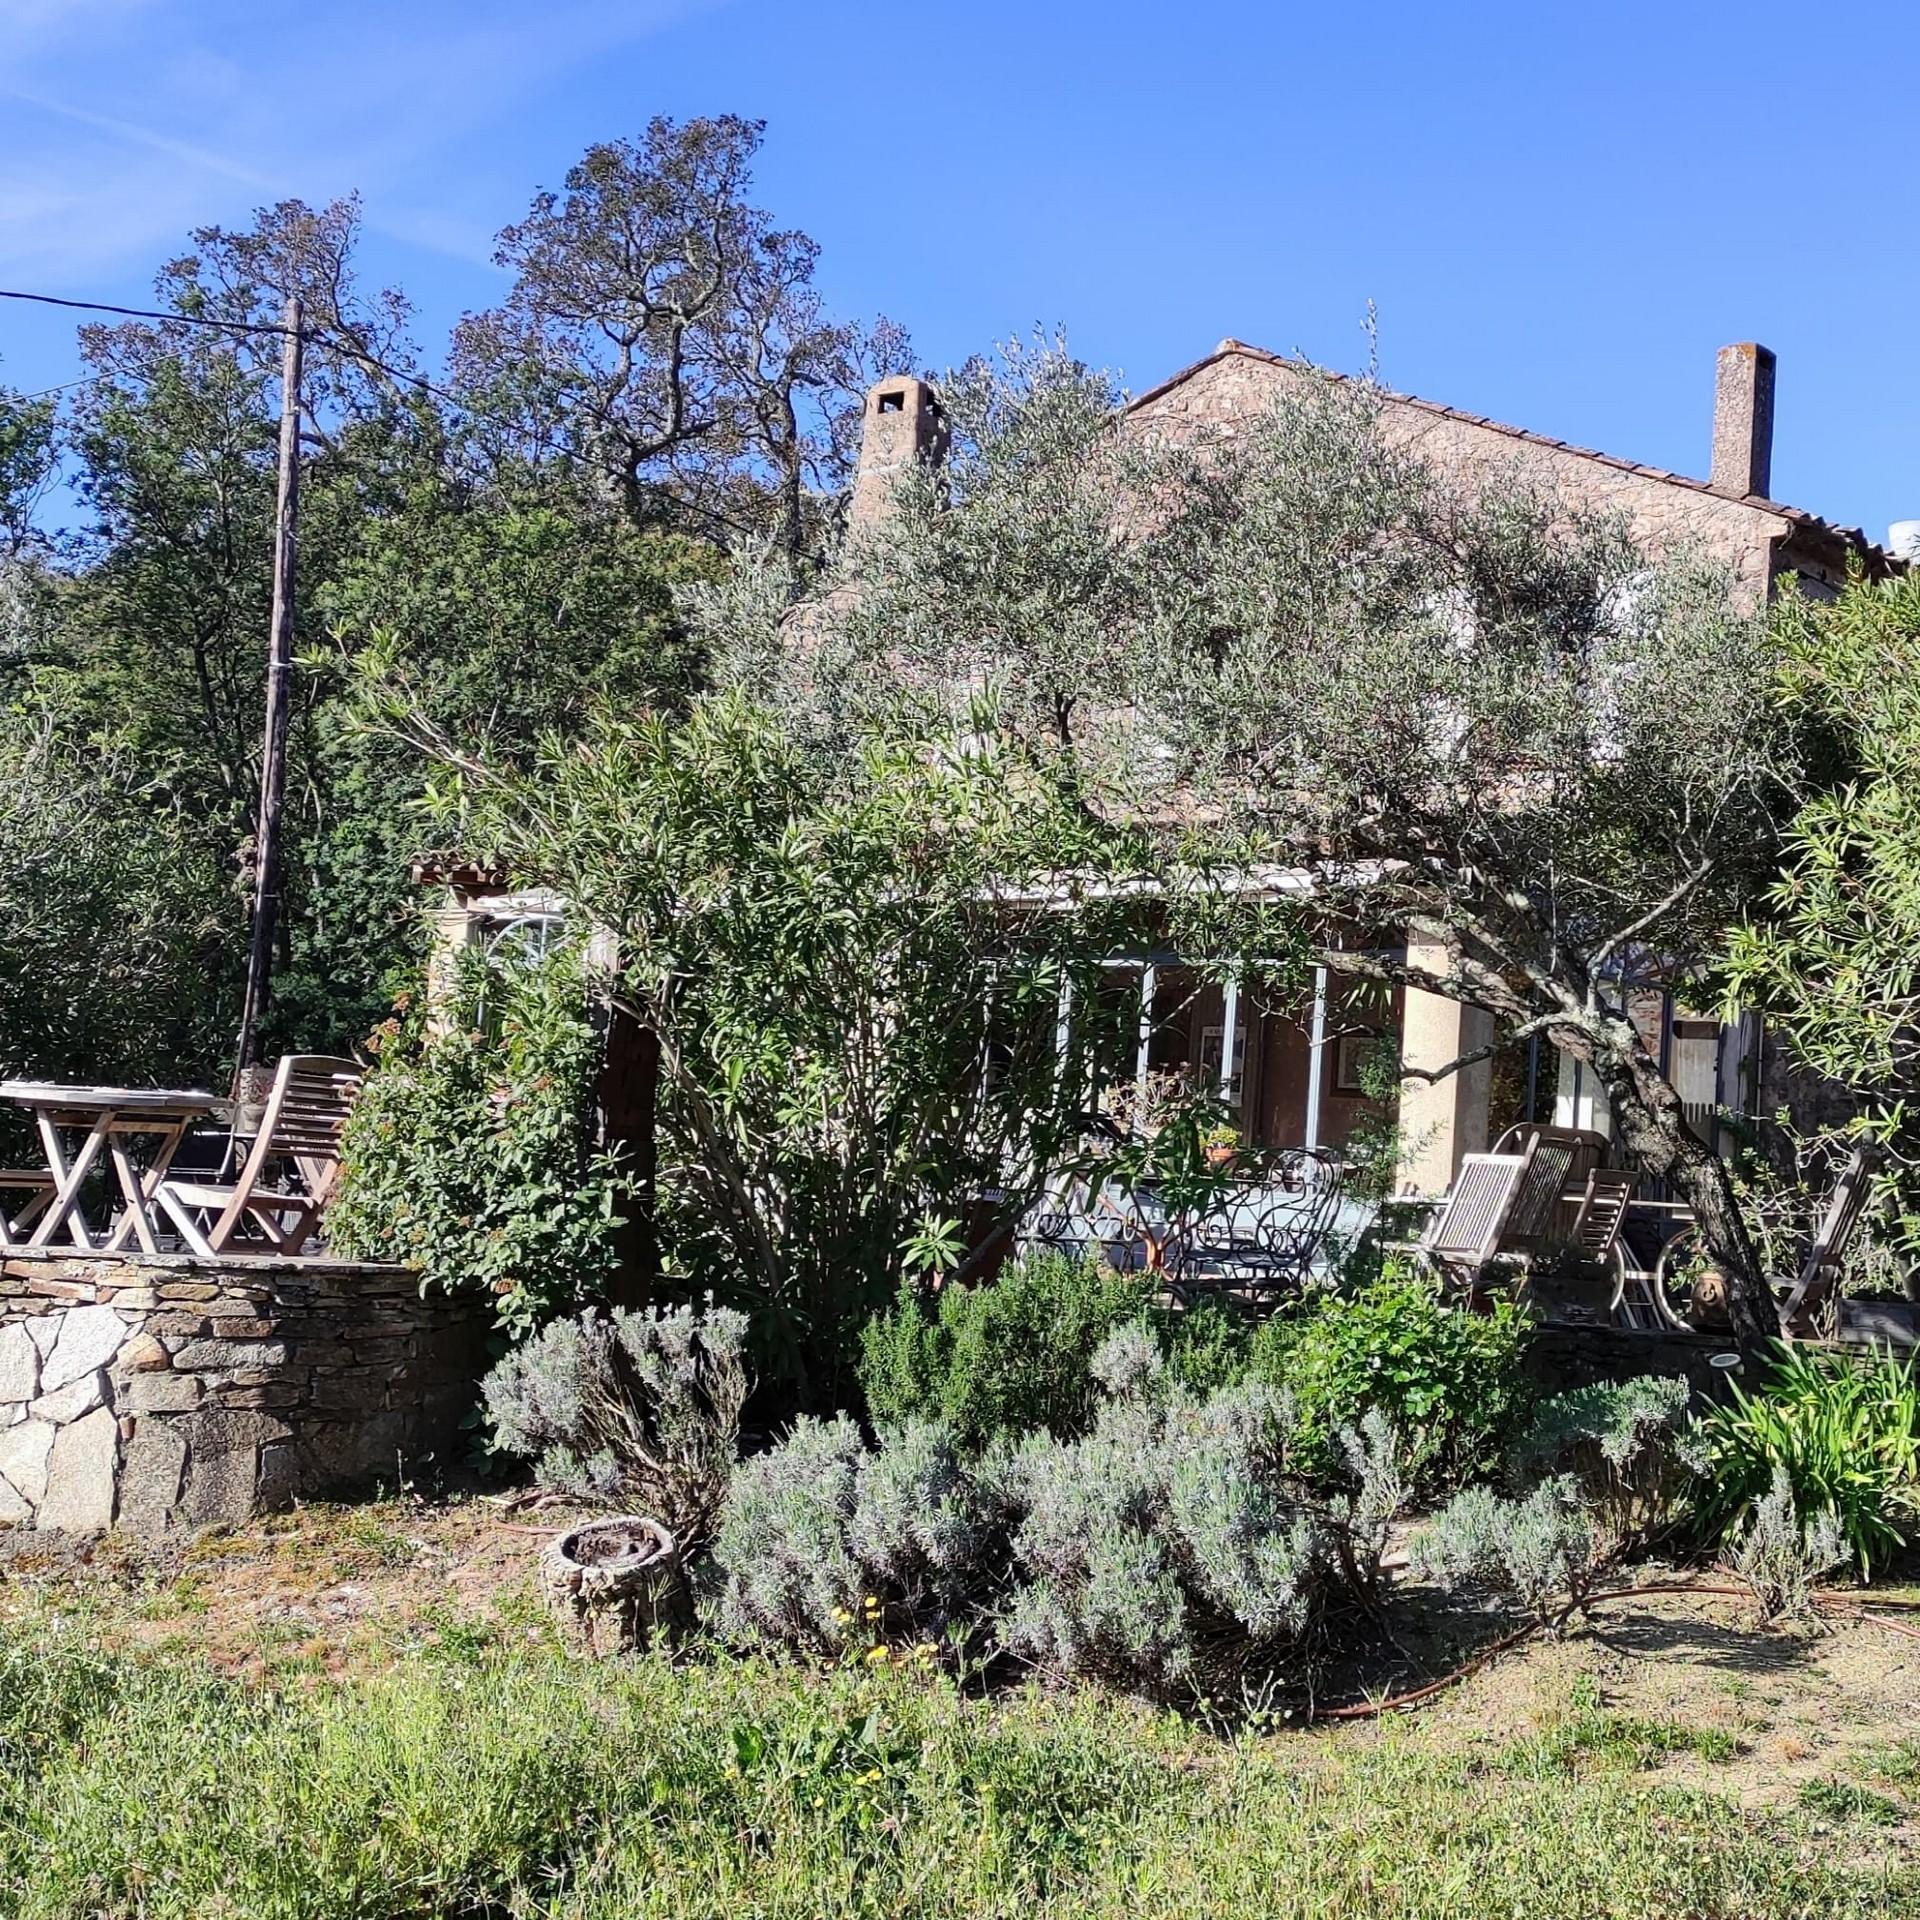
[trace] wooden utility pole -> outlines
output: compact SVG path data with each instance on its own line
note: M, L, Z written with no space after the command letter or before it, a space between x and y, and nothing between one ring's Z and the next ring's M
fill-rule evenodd
M281 891L281 835L291 691L299 474L300 393L303 343L301 302L297 296L288 298L285 308L271 624L258 811L254 844L254 887L248 967L236 1056L236 1083L255 1062L259 1030L268 1007L274 938Z

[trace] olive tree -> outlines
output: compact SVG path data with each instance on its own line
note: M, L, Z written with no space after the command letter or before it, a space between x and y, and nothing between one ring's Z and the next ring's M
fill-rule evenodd
M1153 829L1161 874L1279 862L1313 874L1302 922L1329 967L1450 997L1491 1015L1495 1049L1540 1036L1591 1065L1634 1158L1687 1195L1712 1250L1736 1276L1735 1321L1745 1337L1773 1332L1778 1319L1722 1165L1686 1125L1679 1097L1630 1015L1636 992L1693 981L1767 882L1800 767L1792 721L1772 695L1778 637L1717 570L1695 559L1655 562L1620 525L1499 474L1471 482L1433 471L1381 429L1382 394L1367 382L1307 377L1229 439L1160 445L1103 403L1105 384L1054 350L958 382L974 430L948 504L938 475L909 477L885 546L855 553L796 626L810 636L801 671L823 701L844 704L877 679L905 679L922 699L986 702L1002 729L1068 757L1087 806ZM1413 942L1335 940L1333 927L1412 932Z

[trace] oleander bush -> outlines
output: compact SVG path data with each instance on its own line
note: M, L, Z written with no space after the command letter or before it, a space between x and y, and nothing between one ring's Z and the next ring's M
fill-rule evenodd
M1289 1391L1298 1423L1295 1456L1299 1469L1337 1486L1345 1466L1340 1436L1371 1408L1379 1409L1403 1439L1410 1487L1418 1497L1431 1497L1498 1470L1510 1441L1528 1418L1535 1394L1523 1366L1532 1325L1504 1300L1485 1313L1467 1313L1443 1299L1435 1283L1390 1262L1381 1278L1352 1295L1326 1294L1297 1314L1273 1316L1254 1337L1249 1364L1251 1376Z
M498 1448L531 1461L539 1484L558 1491L638 1510L665 1522L689 1558L705 1549L726 1496L738 1451L740 1417L749 1386L745 1357L748 1320L736 1311L682 1306L650 1312L587 1313L550 1323L498 1363L483 1383L483 1399Z
M1011 1262L994 1280L978 1286L945 1288L930 1299L917 1289L904 1290L894 1306L869 1322L864 1332L859 1376L875 1424L938 1418L968 1450L1040 1430L1069 1434L1085 1429L1095 1406L1091 1359L1107 1335L1145 1312L1151 1288L1143 1275L1118 1273L1101 1262L1038 1248Z

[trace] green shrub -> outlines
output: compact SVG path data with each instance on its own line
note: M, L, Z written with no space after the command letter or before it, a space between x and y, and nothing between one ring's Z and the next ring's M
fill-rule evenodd
M1541 1401L1512 1455L1512 1473L1523 1489L1509 1496L1483 1484L1462 1489L1414 1536L1414 1561L1444 1585L1474 1587L1508 1595L1544 1619L1556 1618L1558 1599L1580 1600L1600 1573L1649 1541L1670 1523L1701 1456L1698 1441L1685 1422L1691 1390L1682 1379L1648 1375L1621 1383L1596 1383Z
M503 1326L519 1338L552 1317L603 1298L617 1262L617 1233L632 1188L618 1161L596 1144L596 1080L602 1055L578 954L564 950L541 962L469 966L434 1021L418 1003L402 1008L369 1041L377 1058L343 1136L341 1178L326 1219L329 1241L343 1256L415 1264L432 1286L489 1297Z
M1292 1411L1284 1393L1252 1382L1201 1399L1169 1382L1157 1344L1144 1324L1117 1331L1097 1355L1094 1370L1109 1394L1090 1432L1074 1440L1035 1434L1015 1461L1015 1493L1022 1510L1013 1545L1019 1583L1002 1628L1006 1649L1056 1677L1095 1676L1163 1697L1207 1695L1286 1658L1312 1658L1333 1606L1371 1599L1389 1524L1401 1501L1392 1437L1378 1412L1368 1416L1366 1435L1348 1435L1359 1495L1324 1497L1294 1470Z
M1339 1435L1375 1406L1385 1414L1407 1448L1407 1470L1414 1492L1425 1496L1496 1471L1512 1433L1530 1411L1533 1394L1523 1368L1531 1324L1504 1300L1485 1313L1471 1313L1446 1303L1433 1283L1390 1266L1381 1279L1352 1297L1326 1295L1302 1315L1269 1319L1253 1341L1249 1365L1252 1376L1286 1388L1295 1400L1300 1466L1328 1484L1338 1483L1343 1464Z
M1807 1522L1824 1510L1832 1513L1862 1577L1912 1538L1920 1513L1920 1381L1914 1356L1898 1361L1889 1350L1857 1358L1840 1350L1780 1345L1766 1378L1753 1394L1735 1384L1731 1403L1711 1410L1699 1424L1709 1463L1699 1504L1700 1521L1716 1540L1731 1534L1771 1489L1776 1469L1785 1473L1798 1514Z
M1162 1311L1156 1316L1171 1380L1200 1397L1239 1384L1246 1378L1258 1323L1245 1311L1229 1302L1204 1295L1182 1309Z
M1143 1313L1150 1293L1146 1279L1048 1249L1027 1253L985 1286L945 1288L930 1305L918 1292L905 1291L893 1308L870 1321L863 1334L860 1376L871 1415L877 1426L917 1419L941 1419L962 1447L977 1450L994 1440L1041 1430L1065 1434L1083 1431L1094 1409L1093 1355L1110 1333Z
M721 1585L716 1623L731 1639L809 1652L832 1652L889 1635L942 1630L957 1617L972 1626L989 1589L1004 1573L1006 1525L995 1477L961 1456L949 1431L937 1423L910 1421L888 1432L878 1450L868 1450L853 1422L842 1414L829 1423L802 1415L784 1442L740 1464L714 1550L715 1569Z
M1692 1391L1684 1378L1645 1374L1622 1382L1596 1382L1541 1401L1511 1454L1511 1469L1518 1478L1536 1478L1550 1472L1571 1474L1591 1514L1601 1558L1609 1559L1646 1545L1674 1524L1704 1462L1704 1448L1687 1420Z

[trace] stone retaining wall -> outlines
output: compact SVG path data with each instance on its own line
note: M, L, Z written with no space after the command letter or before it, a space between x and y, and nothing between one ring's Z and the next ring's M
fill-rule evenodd
M420 1297L416 1275L401 1268L252 1258L208 1263L167 1256L129 1259L77 1255L0 1260L0 1522L77 1532L119 1527L147 1535L243 1520L292 1499L387 1478L451 1448L485 1363L485 1315L463 1302Z

